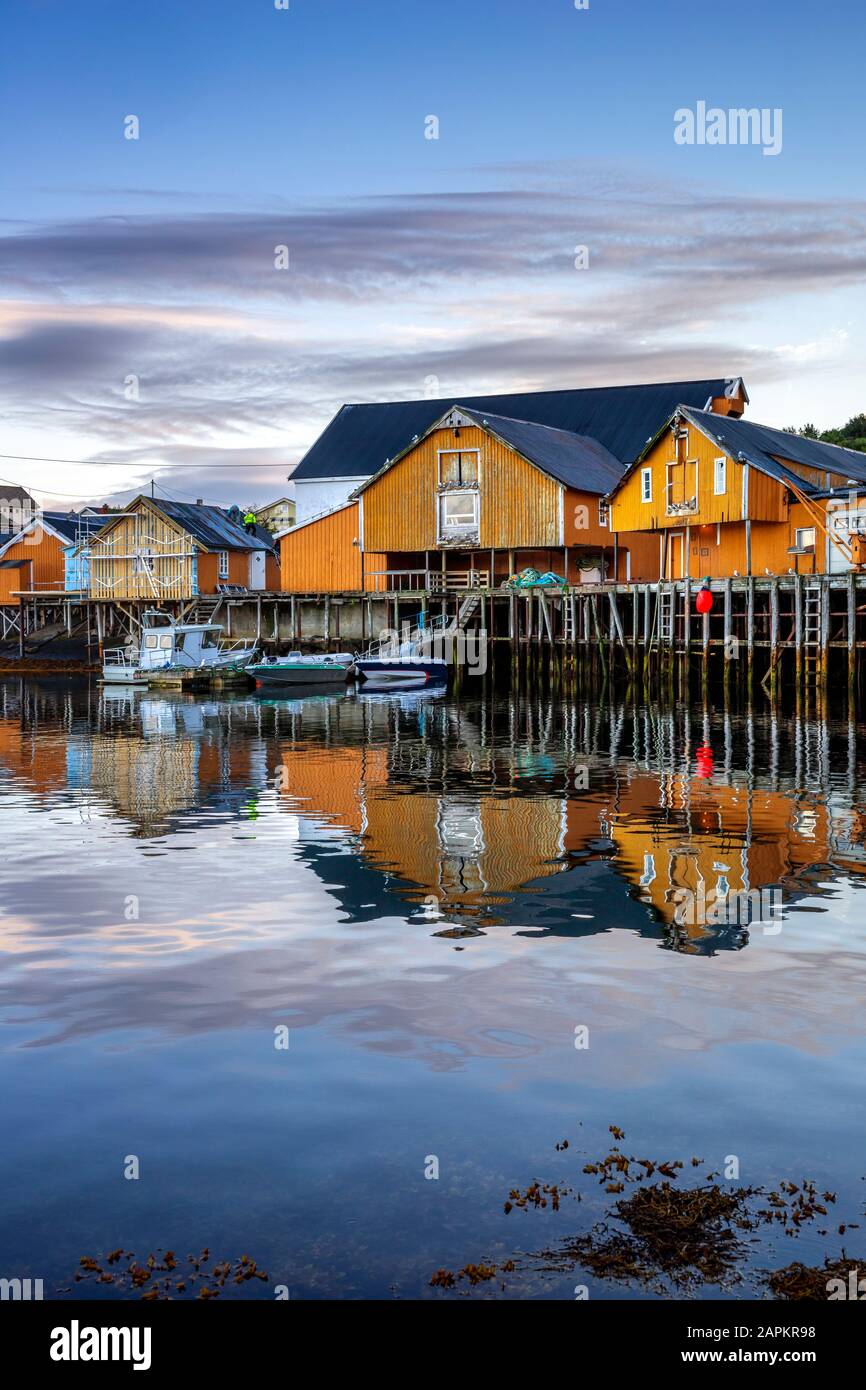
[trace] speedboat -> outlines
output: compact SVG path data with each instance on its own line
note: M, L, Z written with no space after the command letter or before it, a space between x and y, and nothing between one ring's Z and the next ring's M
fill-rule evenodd
M378 685L404 683L410 680L415 684L448 683L448 663L444 658L431 655L430 645L434 638L432 633L423 632L397 645L382 642L378 646L355 658L355 671L362 681L375 681Z
M106 683L140 687L159 674L242 670L251 663L257 652L256 643L232 642L227 644L221 640L223 630L220 624L176 623L169 614L161 610L149 610L144 613L138 651L131 645L105 650L103 660L103 679Z
M430 683L436 683L426 670L408 670L403 666L398 666L393 669L383 670L372 670L368 668L364 675L364 684L366 689L406 689L422 687Z
M299 651L291 651L286 656L266 658L247 667L247 673L256 680L257 686L344 684L354 672L354 656L350 653L304 654Z

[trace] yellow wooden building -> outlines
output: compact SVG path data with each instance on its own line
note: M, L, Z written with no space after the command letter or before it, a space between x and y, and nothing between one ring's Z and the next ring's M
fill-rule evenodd
M611 532L628 545L637 533L655 537L654 579L670 580L838 572L860 565L859 532L866 532L866 455L730 416L680 406L609 494Z
M497 587L525 567L556 574L572 585L615 577L634 581L653 577L657 548L640 534L623 542L609 531L604 495L623 472L619 461L596 439L538 424L453 407L362 485L347 503L286 533L280 538L282 587L289 592L355 591Z
M268 532L248 533L221 508L202 504L185 504L139 496L122 515L116 516L91 539L88 590L90 598L110 600L187 601L193 597L235 590L276 590L279 586L278 563Z

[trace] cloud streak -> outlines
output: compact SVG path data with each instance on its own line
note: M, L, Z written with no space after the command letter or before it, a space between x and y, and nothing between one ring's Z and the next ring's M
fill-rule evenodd
M754 313L757 305L806 299L862 284L866 275L866 204L721 196L714 189L670 185L577 167L531 177L524 171L507 171L516 187L351 202L326 208L91 219L11 230L0 238L0 405L17 430L65 431L108 460L185 461L195 490L207 486L208 457L221 450L252 466L250 480L266 466L288 472L341 401L423 395L428 377L439 378L442 394L596 384L744 372L755 380L773 380L799 360L787 334L785 350L747 349L731 324ZM140 400L126 400L122 383L131 372L141 380ZM290 269L274 269L274 247L289 246ZM574 270L575 246L589 247L589 271ZM261 487L271 492L280 480L273 472Z

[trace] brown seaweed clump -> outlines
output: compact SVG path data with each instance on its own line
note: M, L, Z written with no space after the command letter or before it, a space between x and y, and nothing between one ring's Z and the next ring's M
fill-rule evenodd
M827 1259L819 1266L808 1266L798 1262L793 1262L785 1268L769 1273L766 1280L767 1286L777 1299L827 1301L834 1298L839 1299L864 1297L859 1291L859 1282L865 1262L843 1257L834 1261Z
M598 1277L647 1282L664 1275L680 1287L699 1282L721 1284L736 1278L735 1265L742 1250L742 1232L753 1228L746 1204L753 1190L745 1188L727 1190L712 1186L681 1190L666 1181L637 1189L629 1198L617 1201L614 1212L626 1230L612 1230L606 1221L587 1233L568 1240L558 1251L543 1251L540 1258L557 1263L563 1259L583 1265Z
M453 1289L459 1280L464 1280L473 1286L491 1281L499 1274L513 1272L516 1267L514 1261L509 1259L500 1266L484 1262L468 1264L456 1273L442 1268L435 1272L429 1281L430 1286L445 1289Z

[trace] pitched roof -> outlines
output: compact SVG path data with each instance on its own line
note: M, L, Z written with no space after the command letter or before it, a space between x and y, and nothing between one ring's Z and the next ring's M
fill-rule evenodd
M844 476L860 483L866 483L866 454L822 441L808 438L754 422L683 407L683 415L715 440L727 453L736 458L740 453L751 464L784 483L792 481L802 490L821 491L778 462L780 458L817 470Z
M588 436L597 440L624 465L631 464L657 429L660 421L668 418L680 403L702 409L714 398L735 387L740 378L716 378L697 381L523 393L344 405L291 474L292 482L328 478L368 478L416 438L424 434L450 407L459 406Z
M163 513L190 534L208 550L252 550L272 548L272 539L267 532L267 539L257 531L255 536L248 535L243 527L230 519L226 510L212 505L177 502L159 498L152 503Z
M70 545L94 533L104 525L108 517L104 515L84 515L75 513L43 512L36 517L37 523L41 518Z
M599 441L587 436L534 423L461 408L463 413L489 429L525 457L566 486L604 495L622 475L622 465Z

